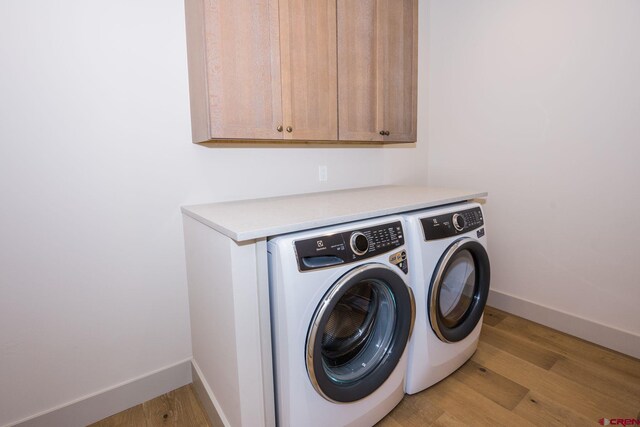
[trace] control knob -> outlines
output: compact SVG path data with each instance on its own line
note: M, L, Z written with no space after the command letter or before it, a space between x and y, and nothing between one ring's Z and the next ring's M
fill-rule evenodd
M452 220L454 226L457 231L462 231L464 228L466 224L465 223L464 217L461 215L457 213L453 215Z
M369 247L369 242L367 238L363 233L359 232L355 232L351 234L350 243L351 248L355 254L360 255L364 255L368 251Z

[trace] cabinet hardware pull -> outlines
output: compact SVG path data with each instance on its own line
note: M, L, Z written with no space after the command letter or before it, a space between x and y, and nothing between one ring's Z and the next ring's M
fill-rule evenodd
M279 132L282 132L283 131L283 127L284 126L280 125L277 127L277 131Z
M387 129L385 132L386 137L387 136L391 134L390 133Z
M294 129L290 126L289 126L286 128L287 132L291 133L293 130Z
M382 129L379 133L379 134L384 136L385 135L385 131L383 130Z

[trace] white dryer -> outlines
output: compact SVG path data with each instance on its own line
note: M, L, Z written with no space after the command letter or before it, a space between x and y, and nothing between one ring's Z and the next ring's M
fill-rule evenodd
M371 426L381 419L399 403L404 394L404 378L407 366L406 346L411 333L415 312L414 300L407 281L408 271L403 219L399 216L392 216L279 236L268 240L269 271L276 410L278 426Z
M476 349L481 329L483 312L488 295L490 283L490 265L486 247L487 239L482 208L478 203L466 203L405 214L410 271L410 283L416 299L416 324L409 346L408 368L405 391L411 395L429 387L451 374L469 359Z

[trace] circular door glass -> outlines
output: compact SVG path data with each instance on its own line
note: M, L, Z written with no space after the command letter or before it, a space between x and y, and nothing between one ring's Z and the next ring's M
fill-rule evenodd
M469 238L462 238L452 243L443 254L439 261L433 274L428 296L429 318L432 328L438 337L445 342L456 342L465 338L473 331L480 320L488 297L490 282L490 267L488 255L481 243Z
M396 309L393 295L387 284L378 280L364 280L349 288L339 300L330 314L323 331L322 338L321 351L324 370L331 381L337 384L342 384L359 380L375 369L385 356L393 337L396 319Z
M306 352L306 366L313 387L327 400L338 402L352 402L361 399L377 390L389 377L396 368L409 338L414 314L413 298L404 280L390 267L375 262L355 268L343 276L327 291L314 315L307 335Z
M476 271L474 258L468 250L463 250L458 252L444 274L440 290L439 307L443 322L448 327L454 327L460 323L471 306L476 289Z

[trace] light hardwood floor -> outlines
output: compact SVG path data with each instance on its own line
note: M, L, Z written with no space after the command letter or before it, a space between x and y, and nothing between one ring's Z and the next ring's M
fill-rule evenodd
M640 418L640 360L604 348L493 308L488 307L485 311L483 328L478 349L469 361L451 376L425 391L405 398L378 426L395 426L456 425L554 425L562 426L597 425L600 418Z
M378 426L382 427L484 425L551 425L566 426L597 425L600 418L640 419L640 360L604 348L493 308L488 307L485 312L483 329L478 349L471 359L451 376L423 392L405 398ZM189 385L94 424L93 427L135 426L210 426Z
M195 395L192 385L187 385L107 418L89 426L92 427L170 427L212 427Z

